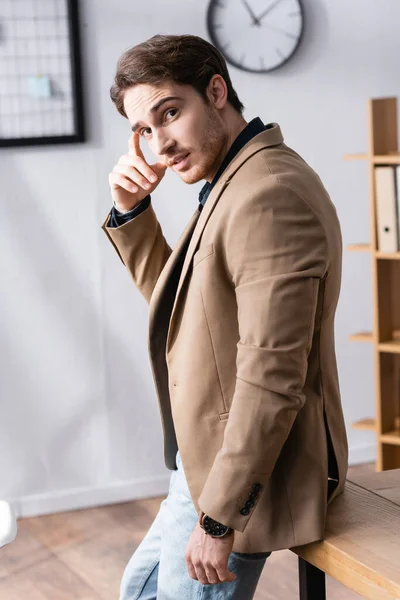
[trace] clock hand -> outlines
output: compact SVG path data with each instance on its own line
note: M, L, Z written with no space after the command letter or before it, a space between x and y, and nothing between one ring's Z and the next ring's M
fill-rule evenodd
M272 25L268 23L266 23L265 26L270 29L279 33L281 33L286 36L297 40L298 38L295 34L282 30L282 29Z
M247 9L252 19L252 23L255 25L260 25L259 19L257 18L255 14L252 10L250 6L246 0L242 0L243 3Z
M277 0L271 4L262 14L255 18L259 21L259 22L276 7L281 1L282 0Z

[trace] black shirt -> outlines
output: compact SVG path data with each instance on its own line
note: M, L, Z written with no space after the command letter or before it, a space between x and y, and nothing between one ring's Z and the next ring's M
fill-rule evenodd
M220 166L211 183L206 182L200 191L199 196L199 204L198 209L201 211L211 191L217 182L223 172L228 165L243 147L255 136L271 126L271 124L265 125L258 116L250 121L235 139ZM119 227L139 214L149 206L151 199L150 193L135 207L129 212L122 214L113 206L112 208L108 227Z

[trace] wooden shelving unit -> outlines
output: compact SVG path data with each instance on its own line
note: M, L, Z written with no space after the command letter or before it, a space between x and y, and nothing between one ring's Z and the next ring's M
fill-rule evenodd
M371 252L372 271L373 323L371 332L358 332L348 336L351 341L372 343L374 349L375 389L376 395L375 416L365 418L352 424L352 428L372 431L376 432L377 446L376 471L400 468L400 341L393 339L393 329L400 329L400 252L392 253L378 252L377 238L375 183L375 165L400 165L400 152L398 144L398 109L396 97L370 99L368 103L368 153L345 155L344 160L360 160L367 161L370 193L370 243L351 244L345 249L350 252Z

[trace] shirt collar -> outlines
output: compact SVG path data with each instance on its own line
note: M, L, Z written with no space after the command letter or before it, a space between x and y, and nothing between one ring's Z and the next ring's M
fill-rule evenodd
M265 130L269 126L265 126L262 120L258 116L250 121L247 125L238 135L234 141L220 166L211 183L207 181L200 191L199 196L199 202L201 206L200 210L204 205L207 198L212 189L227 166L243 147L246 144L256 135Z

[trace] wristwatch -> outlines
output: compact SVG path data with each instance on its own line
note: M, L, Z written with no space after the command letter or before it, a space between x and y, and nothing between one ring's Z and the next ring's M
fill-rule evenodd
M231 534L235 530L218 522L202 512L199 521L200 527L202 527L206 534L210 535L212 537L217 538L226 537Z

